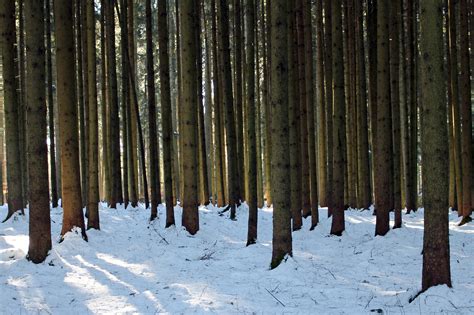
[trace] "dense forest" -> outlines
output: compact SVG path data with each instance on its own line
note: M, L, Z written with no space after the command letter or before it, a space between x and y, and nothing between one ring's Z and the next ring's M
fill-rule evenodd
M191 236L201 232L200 205L217 207L222 220L247 220L239 209L248 206L247 247L258 243L260 209L273 209L271 270L292 254L292 237L302 229L314 230L321 223L320 208L326 208L332 224L326 232L335 237L344 236L347 212L369 210L375 217L374 236L385 237L395 229L404 228L403 217L424 208L422 292L441 283L451 287L448 215L457 211L459 225L469 225L474 204L471 73L474 69L474 4L472 0L177 0L73 0L4 0L0 2L0 160L0 200L9 206L3 224L22 214L29 216L29 243L27 260L42 264L53 247L50 209L62 207L61 242L67 233L78 228L85 242L91 229L101 230L100 205L133 209L142 204L151 222L158 218L161 204L166 210L161 230L180 224ZM181 222L175 220L175 210L182 211Z

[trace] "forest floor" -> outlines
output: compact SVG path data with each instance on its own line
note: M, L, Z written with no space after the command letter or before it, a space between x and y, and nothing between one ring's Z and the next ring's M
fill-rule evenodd
M238 211L237 221L230 221L227 213L220 217L217 207L200 208L201 229L195 236L191 236L179 226L164 230L164 208L159 206L160 219L148 224L149 211L142 208L112 209L101 207L101 231L88 231L89 242L84 242L77 232L68 233L62 243L58 243L62 216L60 207L52 210L53 249L44 263L35 265L25 259L28 246L28 217L15 215L14 219L0 225L0 314L101 314L134 313L150 314L159 313L279 313L348 314L384 313L397 314L420 314L444 312L455 314L474 313L474 225L455 226L459 220L455 212L450 215L450 232L452 289L445 286L435 287L420 295L410 304L409 300L419 292L421 286L423 219L423 210L404 216L403 228L391 231L384 237L374 237L375 217L368 211L346 211L346 231L341 238L329 235L331 221L325 208L320 209L320 223L314 231L309 232L310 218L305 220L303 230L293 233L293 255L274 270L269 270L272 233L272 211L265 208L259 211L259 238L257 244L246 248L248 210L244 204ZM181 209L176 207L176 223L181 223ZM0 208L0 216L6 214L6 206Z

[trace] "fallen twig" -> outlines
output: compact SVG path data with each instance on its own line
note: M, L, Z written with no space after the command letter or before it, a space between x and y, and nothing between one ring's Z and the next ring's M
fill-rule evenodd
M284 307L286 307L284 303L283 303L273 294L267 289L265 288L266 291L278 302Z

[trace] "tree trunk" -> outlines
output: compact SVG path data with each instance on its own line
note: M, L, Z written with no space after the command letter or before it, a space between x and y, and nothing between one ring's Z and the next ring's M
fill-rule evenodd
M58 206L58 200L56 172L55 149L55 141L54 118L53 84L52 67L52 55L51 32L51 15L50 0L45 0L46 28L46 43L47 65L47 82L48 124L50 144L49 145L50 182L51 192L51 199L52 207L55 208Z
M247 67L246 72L246 83L247 125L248 148L249 153L248 158L248 195L249 215L248 224L247 245L254 244L257 238L257 222L258 218L257 195L257 163L256 144L255 107L255 47L255 0L246 0L245 6L246 32L246 63Z
M389 27L389 2L377 2L377 124L375 154L374 156L375 164L375 183L374 187L375 197L376 221L376 230L375 235L385 235L389 230L389 212L391 209L390 200L392 180L392 130L391 115L390 92Z
M20 153L20 140L18 136L20 127L18 117L18 108L19 96L17 92L17 82L15 78L15 43L16 39L15 22L15 6L13 1L4 1L1 5L1 10L4 14L0 15L1 35L1 49L3 64L3 81L5 120L6 153L7 167L8 210L7 216L3 222L7 221L15 212L20 210L23 215L23 202L22 181Z
M182 120L182 127L181 134L183 146L182 145L183 177L184 186L183 197L183 209L182 224L190 234L194 235L199 229L198 196L197 189L198 177L197 136L196 125L197 101L196 99L197 83L196 62L196 38L194 30L196 23L196 15L194 3L190 0L179 1L179 10L181 26L181 53L182 73L187 74L182 77L182 91L183 93L180 119Z
M331 22L332 26L332 65L333 83L332 87L333 95L333 147L332 174L333 178L332 185L332 196L330 205L333 218L331 228L331 234L341 236L345 229L344 214L344 152L343 150L345 134L344 120L345 114L344 72L343 55L342 42L343 38L342 29L342 22L341 1L337 0L332 2Z
M96 28L94 6L94 2L88 1L86 7L86 27L87 35L88 83L89 106L88 125L88 140L89 145L88 150L88 188L87 192L88 196L88 217L87 228L100 229L98 204L99 200L99 165L98 122L97 86L96 67Z
M449 248L448 208L448 162L446 158L448 151L445 78L446 74L443 69L444 57L443 32L443 0L432 0L430 1L420 1L420 47L423 58L420 59L421 65L421 82L423 90L421 94L422 112L423 117L421 138L422 150L422 174L424 214L425 225L423 241L423 255L422 292L433 286L445 284L451 287Z
M59 0L55 2L56 32L56 57L57 69L59 122L61 147L62 187L63 223L62 225L61 236L63 236L75 227L81 228L83 238L86 238L81 196L79 153L79 148L77 124L77 111L74 100L75 98L75 80L74 71L70 71L75 68L73 54L74 49L73 24L73 17L72 2L65 0Z
M462 169L462 214L463 218L461 224L471 220L470 217L472 209L471 204L472 154L472 121L471 98L470 73L469 51L468 16L467 0L460 0L459 6L460 16L460 69L459 85L461 113L461 135L462 149L461 153Z
M323 3L324 14L325 18L324 25L324 37L325 53L324 57L325 67L324 69L325 73L325 85L326 107L326 130L327 170L327 175L326 204L328 207L328 217L332 215L333 203L332 205L333 191L332 189L333 185L333 105L333 79L332 68L333 64L332 47L332 0L325 0Z
M35 263L40 263L45 260L52 246L51 239L51 232L49 198L48 171L46 137L47 123L46 119L45 86L38 82L44 82L45 74L44 15L44 3L40 1L25 1L25 28L26 36L24 45L28 48L26 52L26 69L28 74L25 78L28 129L26 134L28 141L27 150L28 157L29 209L29 246L27 258ZM72 23L72 10L68 20ZM74 76L74 72L69 69L70 73ZM75 106L74 100L70 105ZM71 42L73 37L71 33Z
M298 66L298 55L296 17L295 0L290 0L289 5L288 28L289 32L288 41L288 101L289 137L290 174L290 208L292 216L292 230L296 231L302 228L302 200L301 187L302 183L301 178L301 161L300 130L301 126L300 121L299 95Z
M290 160L288 154L289 143L288 130L288 32L287 24L288 16L287 0L274 0L269 4L271 8L271 48L271 76L272 80L271 87L272 127L272 173L271 182L273 201L273 232L271 269L275 268L279 265L286 255L292 255L291 217L289 200L290 190L287 181L290 175Z

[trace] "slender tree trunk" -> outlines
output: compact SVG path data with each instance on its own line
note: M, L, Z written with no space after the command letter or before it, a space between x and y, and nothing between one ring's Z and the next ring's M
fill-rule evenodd
M370 205L371 201L369 155L368 130L367 111L366 72L363 21L363 4L359 1L355 1L355 28L356 36L355 40L356 50L356 69L357 77L356 79L358 83L356 89L357 101L357 164L358 168L357 173L358 188L357 195L358 199L357 208L362 209L368 209Z
M470 215L472 211L471 204L472 156L472 120L471 97L470 72L469 53L468 14L467 0L460 0L459 4L460 18L460 70L459 85L461 116L461 135L462 149L461 153L462 169L462 214L463 218L460 224L471 221Z
M109 131L110 137L110 149L111 153L110 157L111 161L110 165L112 184L112 192L110 204L111 208L116 208L116 203L122 203L123 199L121 179L120 144L118 102L117 82L116 59L115 39L114 0L107 0L107 15L106 28L107 50L107 58L108 80L109 94L110 105L109 103L110 117Z
M218 10L219 32L221 59L221 72L223 88L223 111L225 115L226 147L227 152L228 178L228 195L229 193L228 204L230 207L230 218L235 220L236 214L236 207L240 205L239 190L239 184L237 164L236 137L233 102L232 81L230 57L229 34L229 11L227 2L224 0L219 0Z
M161 120L163 136L163 161L165 188L166 220L166 228L175 224L174 218L173 199L173 137L173 131L171 106L170 73L168 49L168 18L165 1L158 1L158 41L160 64L160 74Z
M28 172L27 157L26 116L26 64L25 31L24 20L25 22L24 5L24 0L19 0L18 6L19 8L19 40L18 61L19 65L18 68L20 75L18 84L20 88L18 117L19 133L18 132L20 147L20 154L22 189L22 194L23 204L22 208L26 207L28 200ZM58 176L60 176L60 168L58 168ZM60 187L60 178L57 183ZM59 190L59 196L62 194ZM59 160L57 154L56 159Z
M290 174L290 208L292 216L292 231L300 230L302 226L302 200L301 187L302 183L301 178L301 161L300 130L301 126L300 121L299 95L298 66L298 53L297 38L296 17L295 0L291 0L288 5L289 9L288 20L288 29L289 33L288 40L288 101L289 137Z
M246 83L247 123L247 131L249 155L248 162L248 195L249 215L248 224L247 245L254 244L257 238L257 223L258 217L257 194L257 160L255 115L256 111L255 92L255 9L255 0L246 0L245 4L246 34L246 63L247 67L246 72Z
M443 21L442 10L444 0L421 0L420 5L420 47L423 58L421 58L421 82L423 90L421 94L423 120L422 121L422 176L425 226L424 230L423 247L422 292L435 285L445 284L451 287L449 248L448 208L448 162L446 158L448 150L445 79L446 75L443 68L444 58L443 31Z
M46 26L46 43L47 65L47 85L48 121L50 145L49 146L50 181L51 193L51 199L52 207L55 208L58 206L58 200L57 185L56 172L55 149L55 141L54 118L53 84L52 67L52 55L51 32L51 15L50 0L45 0L45 12L46 18L45 22Z
M44 15L44 3L40 1L25 1L25 46L29 48L26 51L26 65L27 75L25 79L28 129L26 134L28 141L28 179L29 187L28 191L29 199L29 246L27 258L35 263L40 263L45 260L52 246L51 239L51 232L49 198L48 171L46 136L47 125L46 116L45 89L44 84L37 84L44 81L45 75ZM72 21L72 11L68 20ZM74 100L71 104L75 106ZM73 77L74 72L70 71ZM73 37L71 33L71 41Z
M319 204L322 206L327 206L327 174L328 170L327 155L327 145L326 147L327 136L326 121L327 123L326 112L327 107L326 100L325 85L324 54L325 50L324 46L323 17L323 5L322 1L316 1L316 72L316 83L317 118L316 122L318 127L317 131L318 173L318 184Z
M159 181L159 172L158 145L156 119L155 77L154 70L152 27L152 13L151 0L146 0L146 48L147 86L148 113L149 123L149 150L150 176L151 198L151 210L150 221L154 220L157 216L157 210L160 198ZM165 175L171 171L170 160L166 160L165 171ZM170 103L166 104L162 101L162 115L165 110L170 110ZM170 128L165 129L163 125L163 133L166 132L170 137ZM170 150L169 146L170 142L168 137L167 147L168 152L164 152L164 154L169 154ZM165 10L164 15L165 24L166 22L166 3L162 2ZM168 125L171 121L170 117L162 118L162 122L169 118ZM164 77L160 77L160 82L163 86ZM163 18L159 15L163 12L160 11L158 16L160 21ZM162 33L161 26L159 24L159 32ZM165 49L167 52L167 40L165 43ZM169 95L169 84L168 87L168 101L170 100ZM169 190L164 193L168 196ZM162 87L162 93L166 93ZM172 199L169 203L172 207ZM160 41L160 48L163 46ZM168 199L166 200L167 204L168 207ZM165 185L170 183L166 183L165 177ZM168 78L169 81L169 73Z
M377 104L377 124L375 154L375 182L374 189L375 193L376 223L376 230L375 235L385 235L389 230L389 224L390 198L392 175L392 130L391 115L390 92L389 27L389 2L378 2L377 5ZM385 174L382 176L376 174Z
M99 157L98 128L98 115L97 92L96 61L96 28L94 6L94 2L88 1L86 6L87 36L88 82L89 105L88 126L88 138L89 142L88 155L88 199L88 219L87 228L100 229L98 204L99 200Z
M109 104L107 94L108 90L107 81L107 70L106 63L107 65L106 54L106 35L105 31L106 15L105 0L101 0L101 38L100 42L101 52L101 105L102 139L102 153L103 175L104 179L103 184L103 199L109 202L111 197L111 177L109 147L110 140L109 129Z
M17 81L15 77L15 42L16 38L15 23L15 6L13 1L5 1L1 3L0 11L4 13L0 15L1 37L1 51L3 63L3 85L4 93L5 125L6 147L7 175L8 203L8 212L4 222L8 220L15 212L20 210L23 214L23 200L20 149L19 129L18 108L19 96L17 90Z
M277 267L286 255L292 255L291 216L289 199L290 191L287 181L290 175L290 160L288 154L289 143L288 130L288 32L287 24L288 16L288 4L286 0L274 0L270 3L271 11L271 45L273 49L271 51L271 76L272 80L271 87L272 127L272 174L273 218L272 260L271 265L272 269Z
M376 0L368 0L367 14L367 18L366 22L367 26L368 48L368 69L369 80L368 93L369 109L370 131L370 150L371 154L370 158L371 174L371 181L373 189L371 194L374 205L375 203L375 152L377 136L376 137L377 129L377 4Z
M332 171L333 175L332 190L332 196L330 205L333 218L331 228L331 234L340 236L345 229L344 214L344 151L343 151L345 132L344 124L345 110L344 75L344 69L342 43L343 38L342 29L342 22L341 1L337 0L332 2L331 22L332 26L332 65L333 83L332 87L333 95L333 150Z
M333 203L332 205L333 191L333 124L333 79L332 68L333 64L332 47L332 0L326 0L323 2L324 16L325 16L324 27L325 54L324 58L325 66L325 85L326 107L326 133L327 142L326 140L327 160L327 182L326 197L328 209L328 217L332 215Z
M263 76L264 76L263 83L264 87L263 96L263 105L265 109L265 187L265 196L267 207L272 206L272 198L271 193L272 189L271 184L272 181L271 176L272 167L271 169L272 137L272 133L271 135L272 125L271 102L269 92L270 94L270 84L271 44L270 38L271 34L271 4L267 2L264 7L262 0L262 21L263 19L262 28L264 53L264 59L263 63L264 67Z
M401 104L400 99L400 75L399 77L400 69L399 65L400 61L400 46L399 44L401 0L394 0L390 2L390 24L389 28L390 36L390 43L389 47L390 51L390 95L392 122L393 166L393 209L395 213L395 219L394 228L400 228L402 223L402 215L401 210L402 206L401 201L401 138L400 108Z

